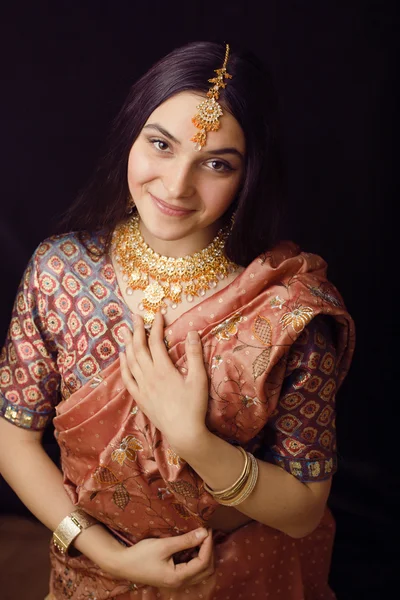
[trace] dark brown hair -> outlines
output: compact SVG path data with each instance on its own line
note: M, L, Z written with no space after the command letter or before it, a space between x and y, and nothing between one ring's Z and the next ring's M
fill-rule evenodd
M244 179L238 194L228 212L236 211L235 222L226 246L226 253L228 258L245 267L258 255L272 246L276 239L278 222L284 198L284 181L281 155L278 145L276 104L271 79L261 62L252 53L239 51L232 48L227 68L232 77L220 96L220 102L234 117L243 129L246 141L246 155ZM195 42L174 50L154 65L133 85L123 106L113 124L109 138L108 148L92 178L65 215L61 225L63 230L91 231L102 230L106 233L106 251L109 245L111 234L117 223L124 218L128 194L127 173L128 156L131 148L151 113L162 103L177 93L190 90L206 94L210 86L208 80L223 63L225 52L225 45L210 42Z

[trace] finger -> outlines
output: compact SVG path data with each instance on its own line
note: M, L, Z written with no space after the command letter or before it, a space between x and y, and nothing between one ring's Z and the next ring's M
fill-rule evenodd
M209 528L207 537L204 540L200 548L198 556L210 565L213 565L213 541L212 530Z
M176 571L179 576L185 582L191 581L189 583L200 582L207 578L214 570L212 535L210 533L202 544L198 555L187 562L176 565ZM205 547L202 553L201 551L204 545Z
M205 569L191 579L190 583L194 585L194 584L199 583L211 576L214 572L214 558L213 543L212 532L213 531L209 530L209 534L202 544L198 556L204 561Z
M136 360L133 345L133 335L131 331L125 326L122 330L122 335L125 345L125 354L127 361L127 365L131 373L135 379L139 382L141 375L141 371L139 366Z
M215 570L216 569L210 567L203 572L202 572L190 579L190 581L186 580L186 585L194 585L202 583L207 581L208 578L214 574Z
M207 376L204 364L202 343L199 335L197 331L189 331L186 338L185 348L188 367L188 372L187 381L195 381L199 383L199 385L207 383Z
M155 316L150 335L148 339L148 344L153 361L156 362L160 366L165 365L174 369L164 341L164 318L160 311Z
M146 333L143 320L139 315L133 315L134 328L133 339L133 352L135 359L142 371L152 365L152 361L148 347Z
M137 384L134 378L128 365L127 358L124 352L120 352L119 356L120 360L120 366L122 379L125 386L128 391L134 398L138 398L139 394L139 389Z
M207 536L209 534L205 528L200 528L181 535L168 538L164 538L165 547L166 551L166 558L177 552L187 549L193 548L200 545Z

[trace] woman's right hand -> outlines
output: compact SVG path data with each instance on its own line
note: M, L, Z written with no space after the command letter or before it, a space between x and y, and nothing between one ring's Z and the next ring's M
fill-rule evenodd
M107 561L107 565L101 567L114 577L128 580L133 583L149 585L162 588L176 589L184 585L188 586L196 584L208 578L214 571L214 563L212 539L212 531L201 528L182 535L165 538L154 538L142 540L131 547L114 550ZM198 555L187 562L175 564L173 558L173 554L200 546Z

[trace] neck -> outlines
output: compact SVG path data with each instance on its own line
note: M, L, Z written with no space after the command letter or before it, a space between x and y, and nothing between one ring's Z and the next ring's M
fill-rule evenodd
M146 227L141 219L139 225L140 232L146 244L155 252L164 256L175 258L190 256L206 248L213 240L223 225L220 221L214 223L210 226L179 239L161 239L153 235Z

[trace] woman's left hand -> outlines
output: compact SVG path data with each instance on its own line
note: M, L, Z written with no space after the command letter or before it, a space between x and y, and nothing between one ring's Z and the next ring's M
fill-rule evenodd
M184 378L170 359L164 341L164 320L162 314L157 312L149 337L147 338L142 317L134 315L134 331L133 336L126 327L123 332L126 352L120 354L121 373L124 384L140 408L155 426L167 437L168 441L177 453L192 444L206 430L205 419L208 401L208 379L204 364L201 340L197 331L190 331L186 339L187 374Z

